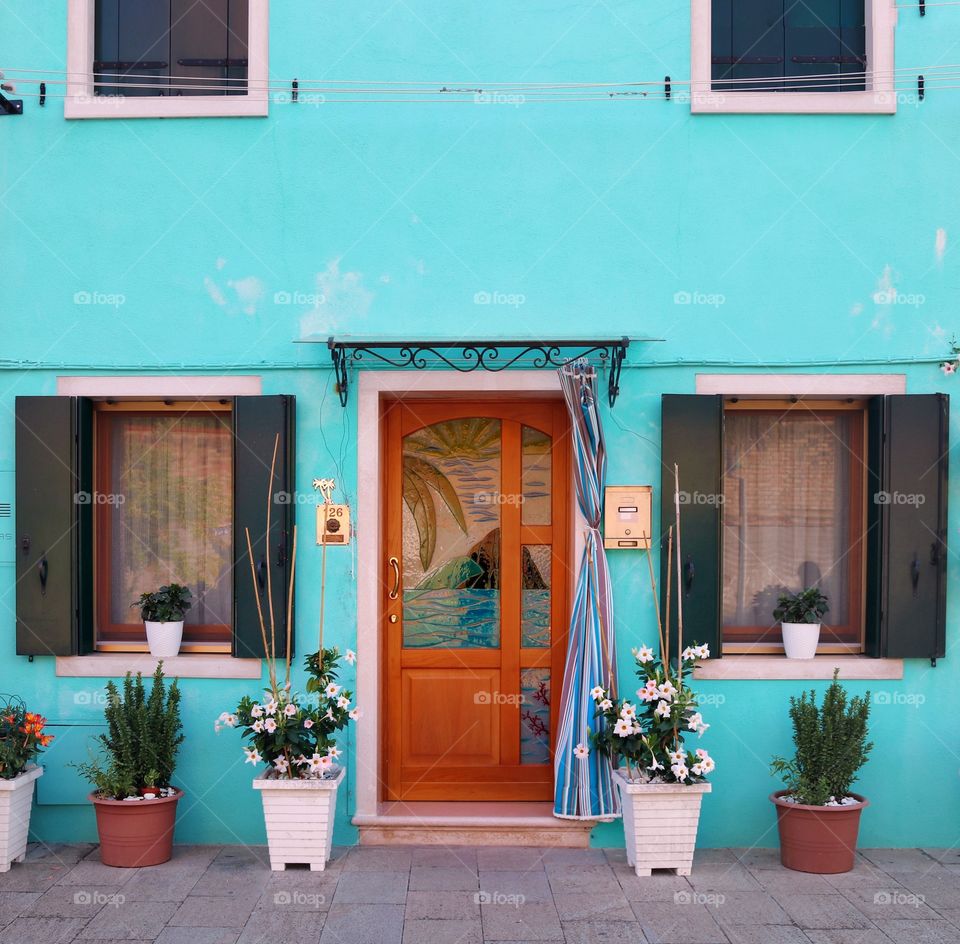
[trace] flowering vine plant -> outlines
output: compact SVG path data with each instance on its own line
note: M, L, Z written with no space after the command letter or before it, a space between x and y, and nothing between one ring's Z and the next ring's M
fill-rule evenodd
M11 697L0 703L0 778L13 779L25 770L28 764L38 756L43 748L49 745L53 739L53 735L42 733L47 720L39 714L27 711L22 699Z
M947 376L951 376L960 371L960 343L953 342L952 348L952 356L947 360L940 364L941 371Z
M283 685L271 685L259 700L244 695L234 712L222 712L214 725L218 733L223 727L240 728L249 745L244 747L245 761L256 766L266 764L272 776L290 779L333 776L341 752L334 741L334 734L361 716L361 710L352 704L353 693L338 682L341 655L335 646L307 655L304 663L308 675L305 694L293 691L289 680ZM343 657L351 665L355 664L356 654L348 649ZM319 696L315 703L308 698L314 694Z
M604 721L594 738L597 750L612 758L621 757L625 763L628 779L650 782L687 784L701 782L715 769L715 762L704 749L689 750L685 745L685 737L694 733L701 737L709 727L698 708L697 697L686 680L699 660L709 658L708 645L695 645L684 648L676 665L657 657L648 646L632 649L641 686L636 693L636 701L612 698L600 685L592 690L597 713Z

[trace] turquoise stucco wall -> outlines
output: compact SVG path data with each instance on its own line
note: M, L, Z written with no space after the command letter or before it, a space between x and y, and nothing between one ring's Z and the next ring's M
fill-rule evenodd
M907 373L909 392L953 391L935 366L957 328L960 217L953 186L960 154L960 91L932 91L921 105L907 98L896 117L692 116L683 101L491 105L273 105L269 119L66 122L53 85L45 109L27 97L25 116L0 120L0 476L13 470L13 398L20 394L53 394L57 376L70 373L260 373L265 392L297 395L298 483L332 473L355 500L355 401L342 411L332 390L325 348L291 343L298 336L333 332L473 336L631 333L666 339L632 351L619 404L607 418L611 483L659 482L659 395L692 391L699 368ZM612 81L689 75L689 13L637 3L488 5L471 10L426 0L415 7L361 2L345 7L277 1L270 16L272 75L479 84L494 81ZM956 554L951 555L947 656L938 666L908 661L904 680L881 686L891 702L874 707L875 754L860 783L874 804L864 817L862 840L866 845L939 845L955 839L943 825L959 822L958 765L948 724L960 708ZM773 845L768 756L787 749L786 703L798 682L712 682L701 687L719 703L706 712L718 767L700 828L703 845ZM251 687L243 681L185 680L182 782L189 786L177 837L182 841L263 841L262 820L234 734L213 734L213 718ZM7 554L0 565L0 690L17 692L59 724L78 725L99 721L98 682L55 678L52 659L15 657L13 569ZM12 0L1 15L0 68L65 69L65 5ZM79 783L58 764L44 789L49 800L34 810L34 832L45 840L94 838L94 825ZM960 32L960 13L944 7L922 19L904 10L897 33L898 66L947 62ZM628 554L611 556L621 649L653 638L647 579ZM327 639L346 647L356 640L353 553L330 553ZM320 554L306 541L298 563L298 651L315 639ZM337 841L352 842L353 783L348 779L338 811ZM64 760L90 732L76 726L59 741ZM960 498L954 472L949 536L956 544ZM595 842L619 843L619 826L598 828ZM303 533L312 533L311 507L297 509ZM955 409L951 440L955 452L960 420ZM897 301L879 304L875 295L890 290ZM359 540L378 525L360 520ZM903 804L921 787L923 802Z

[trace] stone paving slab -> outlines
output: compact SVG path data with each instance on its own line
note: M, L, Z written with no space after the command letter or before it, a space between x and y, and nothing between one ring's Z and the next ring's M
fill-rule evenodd
M690 878L663 873L638 879L626 863L624 850L457 847L340 847L323 873L300 869L271 873L264 847L177 846L173 860L159 867L127 870L104 867L94 846L74 845L31 846L25 862L0 875L0 944L400 944L842 944L960 944L960 855L949 849L863 850L852 873L820 877L783 869L775 849L698 850Z

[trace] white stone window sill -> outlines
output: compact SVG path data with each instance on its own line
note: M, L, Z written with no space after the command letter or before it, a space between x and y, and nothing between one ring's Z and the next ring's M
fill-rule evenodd
M809 660L788 659L779 655L730 655L705 661L694 669L694 678L698 680L807 680L832 679L834 668L839 668L840 680L895 680L903 678L903 659L878 659L861 656L823 654Z
M895 114L897 109L897 93L889 90L872 91L806 92L695 92L691 98L691 112L698 114Z
M145 676L153 675L159 660L146 653L109 653L104 652L83 656L56 657L56 676L61 677L110 678L123 676L129 671L133 673L141 672ZM262 674L261 659L234 658L225 654L198 654L181 655L163 660L165 674L172 678L260 679Z

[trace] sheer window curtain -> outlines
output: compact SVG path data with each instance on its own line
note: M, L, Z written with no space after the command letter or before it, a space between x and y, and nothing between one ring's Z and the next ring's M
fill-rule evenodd
M745 641L779 642L780 633L772 614L780 593L817 585L828 597L831 605L825 622L839 627L849 622L850 583L848 557L852 539L850 523L852 422L850 416L743 412L730 410L725 417L724 440L723 622L725 631L736 627L735 634Z
M110 610L113 623L136 623L136 611L129 606L143 592L174 581L189 586L195 601L187 615L185 630L194 625L231 624L232 468L230 426L217 416L199 413L194 415L116 415L111 419L111 481L116 492L123 497L111 517L111 567Z

